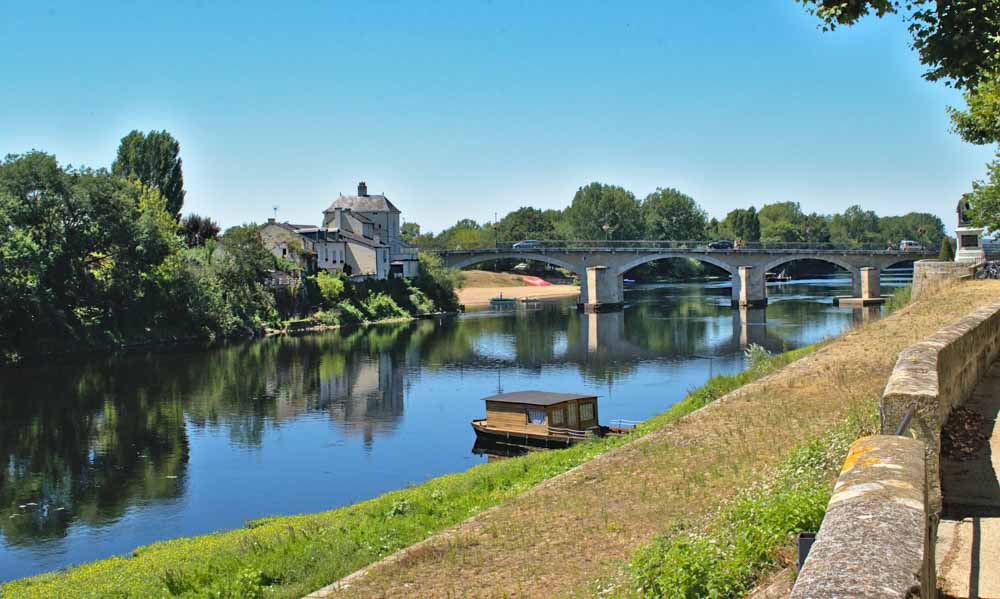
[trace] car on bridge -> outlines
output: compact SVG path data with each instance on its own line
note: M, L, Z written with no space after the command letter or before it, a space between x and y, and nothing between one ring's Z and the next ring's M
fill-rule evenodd
M541 242L537 240L523 240L513 244L512 249L535 249L541 246Z
M904 252L909 251L924 251L925 249L923 245L916 241L908 240L901 240L899 244L899 250Z
M710 242L706 245L710 249L729 250L734 249L734 242L727 240L718 240Z

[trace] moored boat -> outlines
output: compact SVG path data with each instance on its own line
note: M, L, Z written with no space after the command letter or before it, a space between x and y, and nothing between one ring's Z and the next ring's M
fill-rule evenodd
M472 426L479 439L500 443L541 447L564 447L585 439L629 432L627 428L603 426L598 423L597 397L593 395L536 391L519 391L485 397L487 418L472 420Z

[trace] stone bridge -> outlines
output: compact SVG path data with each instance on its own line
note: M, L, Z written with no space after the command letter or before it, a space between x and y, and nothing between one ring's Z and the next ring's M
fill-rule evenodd
M863 301L877 299L879 294L880 271L897 264L933 257L935 252L925 250L867 249L839 248L828 244L809 247L789 244L770 248L766 243L742 249L713 249L706 247L673 247L677 242L592 242L568 242L560 247L549 242L543 246L519 249L511 246L497 248L436 250L447 266L460 269L486 262L505 259L536 261L567 269L578 276L581 284L580 305L587 309L597 311L620 307L624 300L623 275L633 268L652 261L676 258L688 258L711 264L729 273L732 279L732 299L734 306L759 307L767 304L766 273L793 261L809 259L831 263L849 272L853 283L853 296Z

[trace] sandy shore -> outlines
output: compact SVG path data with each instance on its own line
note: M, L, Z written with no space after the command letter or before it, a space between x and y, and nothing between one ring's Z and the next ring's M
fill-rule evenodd
M507 287L488 287L466 288L457 290L459 302L467 306L473 306L488 305L490 298L501 295L506 298L516 298L529 297L542 299L549 298L571 297L578 296L580 292L579 287L574 285L553 285L543 287L529 286Z

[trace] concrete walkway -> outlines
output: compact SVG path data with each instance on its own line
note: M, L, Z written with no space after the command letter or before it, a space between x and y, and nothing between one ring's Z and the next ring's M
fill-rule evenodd
M989 441L967 460L958 460L942 456L942 489L944 497L944 509L943 518L939 526L936 553L939 587L945 597L963 598L1000 599L1000 463L1000 427L996 426L1000 405L1000 363L996 363L964 407L983 418L982 431Z

